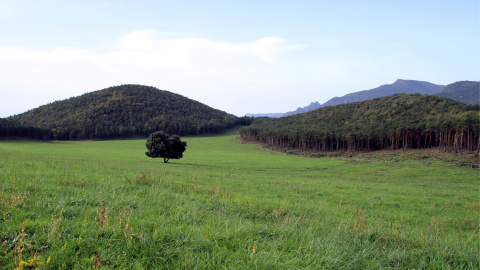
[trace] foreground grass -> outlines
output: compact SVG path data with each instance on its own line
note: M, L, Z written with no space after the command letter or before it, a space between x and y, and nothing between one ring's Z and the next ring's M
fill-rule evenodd
M408 160L385 162L332 158L305 158L263 150L256 145L238 143L233 135L226 136L183 138L189 143L184 158L167 163L144 156L146 140L75 142L0 142L0 268L12 269L16 267L38 266L42 269L82 269L95 267L106 269L153 269L157 268L210 269L224 268L231 269L261 268L272 269L412 269L473 269L479 267L479 171L439 162L431 163Z

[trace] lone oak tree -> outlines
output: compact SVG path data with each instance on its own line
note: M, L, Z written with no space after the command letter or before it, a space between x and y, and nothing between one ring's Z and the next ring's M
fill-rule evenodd
M150 134L147 140L146 146L149 151L145 153L148 157L157 158L164 158L164 163L167 163L169 159L178 159L183 157L183 152L186 150L187 142L182 142L176 134L171 136L163 131L157 131L151 134Z

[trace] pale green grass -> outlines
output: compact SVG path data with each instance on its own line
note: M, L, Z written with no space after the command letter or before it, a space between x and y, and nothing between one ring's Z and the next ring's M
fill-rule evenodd
M239 144L234 133L225 136L181 138L189 143L183 159L168 162L145 157L145 140L56 142L0 141L0 268L13 269L17 263L35 257L44 264L39 269L92 269L98 260L104 269L246 269L251 268L272 269L470 269L479 267L479 171L441 163L429 164L416 161L388 162L353 162L349 159L299 157L262 149L255 144ZM100 213L106 207L105 219Z

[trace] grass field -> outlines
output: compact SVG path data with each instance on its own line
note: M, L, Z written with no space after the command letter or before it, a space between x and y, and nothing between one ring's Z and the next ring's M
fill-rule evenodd
M145 156L145 140L55 142L0 141L0 268L5 269L93 269L372 269L479 269L479 171L442 162L428 162L415 160L389 161L368 161L364 159L330 158L306 158L261 149L258 145L238 143L235 133L220 136L181 138L189 143L183 159L164 164L162 159L152 159Z

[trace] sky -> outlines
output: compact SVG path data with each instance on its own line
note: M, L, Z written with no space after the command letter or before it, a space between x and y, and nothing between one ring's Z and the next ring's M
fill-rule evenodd
M314 1L226 0L125 1L117 0L0 0L0 117L8 117L56 101L121 84L141 84L176 93L223 111L240 116L250 113L275 113L291 111L315 101L323 103L334 97L393 83L397 79L420 80L442 85L464 80L480 81L480 4L478 0L362 0L318 0Z

